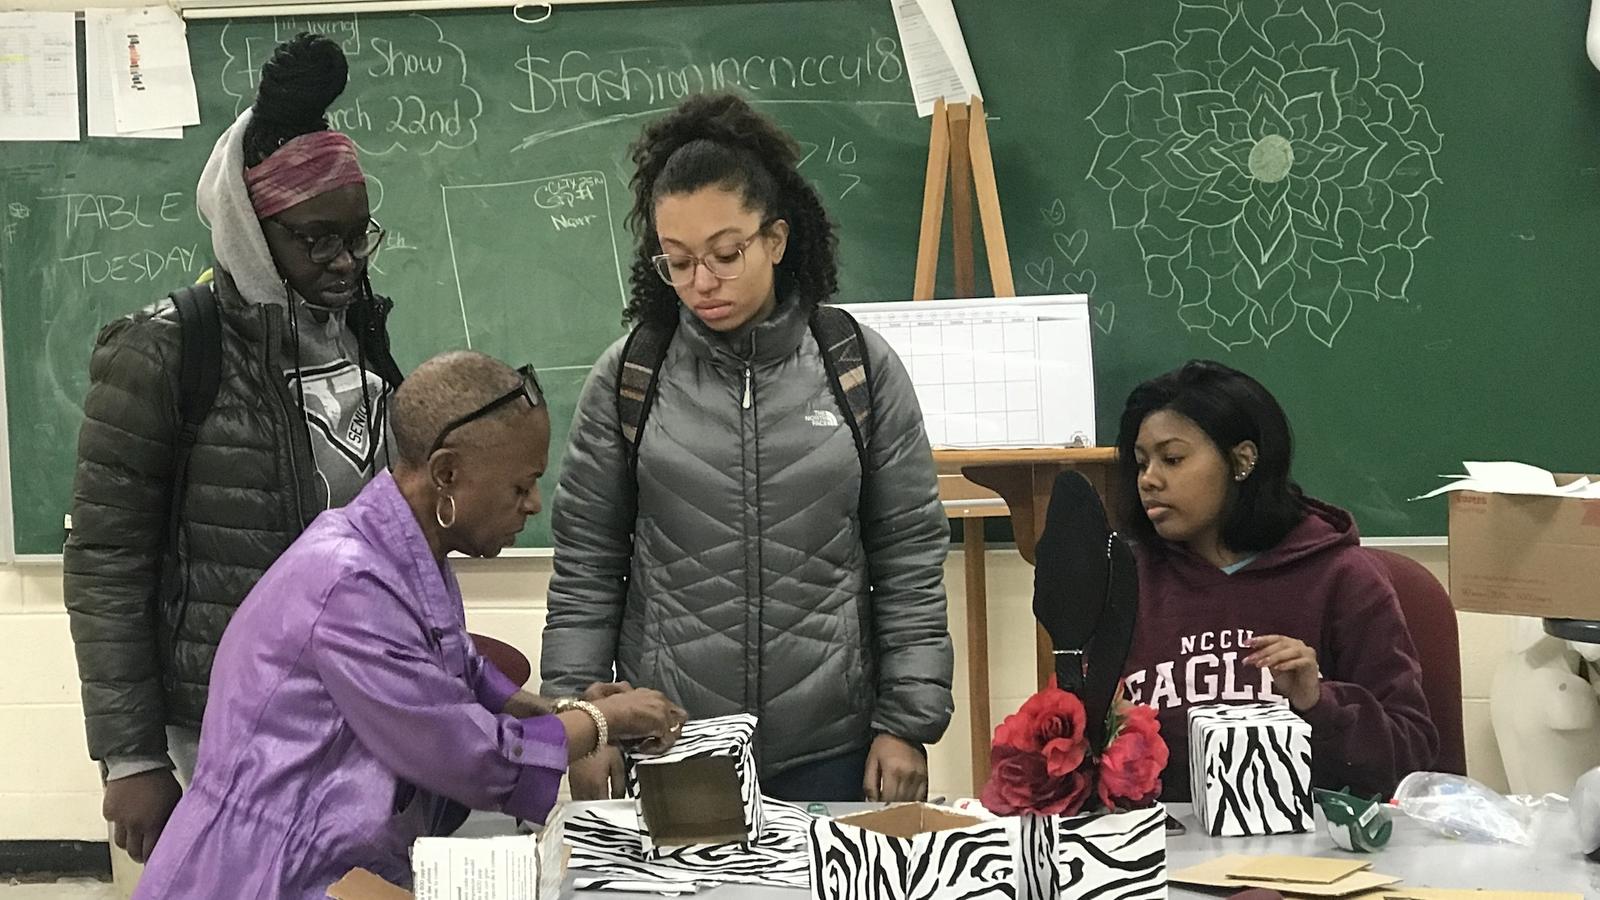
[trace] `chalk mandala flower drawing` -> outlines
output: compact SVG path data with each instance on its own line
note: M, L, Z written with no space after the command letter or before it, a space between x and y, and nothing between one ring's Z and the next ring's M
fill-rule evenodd
M1089 118L1101 138L1088 178L1107 191L1113 228L1132 231L1142 254L1148 288L1155 297L1176 298L1180 320L1226 347L1270 343L1298 321L1329 348L1361 300L1406 300L1417 249L1427 241L1428 189L1439 181L1433 162L1443 140L1420 101L1425 86L1421 63L1386 42L1384 14L1352 1L1336 5L1326 0L1192 0L1178 3L1172 38L1119 51L1124 73Z

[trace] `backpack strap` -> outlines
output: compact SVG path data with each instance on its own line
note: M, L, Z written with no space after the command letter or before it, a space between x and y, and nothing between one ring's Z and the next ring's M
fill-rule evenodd
M865 349L865 339L859 323L845 310L826 305L818 305L810 318L810 329L821 350L822 360L837 403L846 416L859 457L863 478L870 470L869 450L873 435L874 421L870 366Z
M189 462L201 424L209 414L217 395L221 374L222 338L220 312L213 287L208 284L188 286L171 294L180 324L179 404L181 424L174 446L172 489L169 517L169 547L176 549L179 534L180 513L186 491Z
M179 410L180 427L174 443L173 468L168 516L168 550L177 568L174 578L177 596L170 637L173 652L177 653L177 645L188 607L186 564L182 545L181 514L187 487L189 461L196 442L199 429L214 404L220 381L222 340L220 313L213 284L204 282L168 294L176 309L180 327Z
M616 407L621 434L627 446L630 473L636 472L639 446L643 428L656 396L661 367L676 328L676 320L665 326L647 322L639 324L630 334L624 345L616 382Z

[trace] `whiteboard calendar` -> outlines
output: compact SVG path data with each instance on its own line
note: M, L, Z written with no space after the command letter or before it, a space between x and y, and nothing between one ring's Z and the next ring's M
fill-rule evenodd
M982 447L1005 448L1094 446L1095 416L1090 314L1085 294L1038 297L893 302L843 305L862 324L881 334L904 363L916 388L930 442L936 447Z

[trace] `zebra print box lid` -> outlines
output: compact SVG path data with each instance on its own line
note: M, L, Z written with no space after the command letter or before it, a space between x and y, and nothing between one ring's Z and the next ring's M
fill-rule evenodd
M1313 827L1311 776L1311 726L1282 702L1198 706L1188 709L1191 795L1196 815L1212 836L1247 836L1305 832Z
M745 714L688 721L673 748L658 754L631 752L625 755L627 790L637 807L643 854L648 858L657 858L668 849L754 843L760 835L763 822L760 788L753 752L756 717Z

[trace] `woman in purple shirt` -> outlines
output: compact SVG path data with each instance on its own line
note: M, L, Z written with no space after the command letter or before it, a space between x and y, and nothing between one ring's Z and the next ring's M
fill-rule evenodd
M437 357L420 366L396 393L392 421L399 457L394 473L379 476L347 507L326 512L284 553L245 600L226 632L215 661L194 780L167 826L134 896L138 898L323 898L327 887L353 867L362 866L396 883L410 884L409 848L416 837L437 830L452 802L544 822L568 765L617 740L642 740L659 749L673 743L687 714L655 690L596 684L579 700L547 701L522 691L475 652L466 632L462 599L447 554L495 557L540 507L537 480L545 470L550 432L549 414L530 367L518 371L481 354L460 352Z

